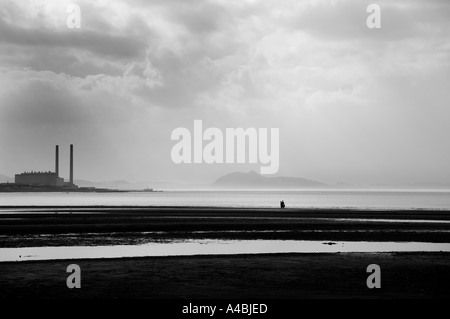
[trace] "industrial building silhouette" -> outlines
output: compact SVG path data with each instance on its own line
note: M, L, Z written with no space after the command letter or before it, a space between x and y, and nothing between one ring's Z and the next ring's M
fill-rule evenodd
M15 175L15 184L24 185L49 186L53 187L76 188L78 187L73 182L73 143L70 146L70 178L69 182L64 182L63 178L59 177L59 145L56 145L55 150L55 172L48 171L46 172L36 172L34 171L21 173Z
M15 183L0 183L0 192L86 192L111 193L136 191L147 192L153 192L153 189L137 190L124 190L93 187L80 187L74 184L74 148L72 143L70 146L70 173L69 181L65 182L63 178L59 177L59 146L56 144L55 151L55 171L29 171L19 174L15 174Z

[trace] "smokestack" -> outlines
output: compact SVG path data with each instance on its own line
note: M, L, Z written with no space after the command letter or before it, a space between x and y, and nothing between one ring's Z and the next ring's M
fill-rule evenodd
M55 154L55 172L57 177L59 177L59 145L56 145Z
M70 184L74 185L73 184L73 144L71 144L70 147Z

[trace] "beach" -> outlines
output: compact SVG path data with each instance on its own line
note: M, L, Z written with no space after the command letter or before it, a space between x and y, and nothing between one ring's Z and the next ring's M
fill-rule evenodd
M301 208L282 209L266 208L175 207L127 207L107 206L85 207L34 207L3 207L0 216L0 247L15 247L93 245L140 244L153 240L180 239L260 239L377 241L406 241L450 243L450 214L445 210L367 210L338 208L334 209L320 208L305 209Z
M0 296L12 298L147 298L153 299L206 298L228 299L233 298L301 299L309 298L450 298L450 252L376 252L252 254L206 255L122 258L108 258L7 262L0 263ZM209 207L97 207L2 207L0 218L1 248L65 246L92 246L141 245L145 243L204 239L241 240L311 240L322 240L324 245L334 245L334 241L407 242L449 243L450 217L446 210L412 210L304 209L227 208ZM67 267L72 263L81 267L81 289L67 289ZM366 282L368 276L367 267L372 264L380 265L381 272L381 289L369 289Z
M168 299L289 299L320 298L332 299L377 298L450 298L450 254L428 253L399 253L365 254L289 254L222 256L202 256L111 259L1 263L0 298L69 298ZM74 263L81 267L81 289L68 289L66 285L67 273L67 266ZM366 280L369 275L366 271L369 264L378 264L381 268L381 289L369 289L366 284Z

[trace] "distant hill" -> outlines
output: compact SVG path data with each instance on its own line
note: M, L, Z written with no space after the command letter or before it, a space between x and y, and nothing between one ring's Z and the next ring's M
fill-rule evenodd
M224 187L229 188L229 187L252 188L327 188L329 185L312 180L302 178L290 177L267 177L259 174L253 171L246 173L237 172L226 175L217 179L213 185L215 187Z

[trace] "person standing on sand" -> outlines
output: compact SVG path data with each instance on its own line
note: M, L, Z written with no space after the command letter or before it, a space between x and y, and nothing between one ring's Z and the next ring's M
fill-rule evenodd
M280 206L281 208L285 208L285 205L284 200L281 200L280 202Z

